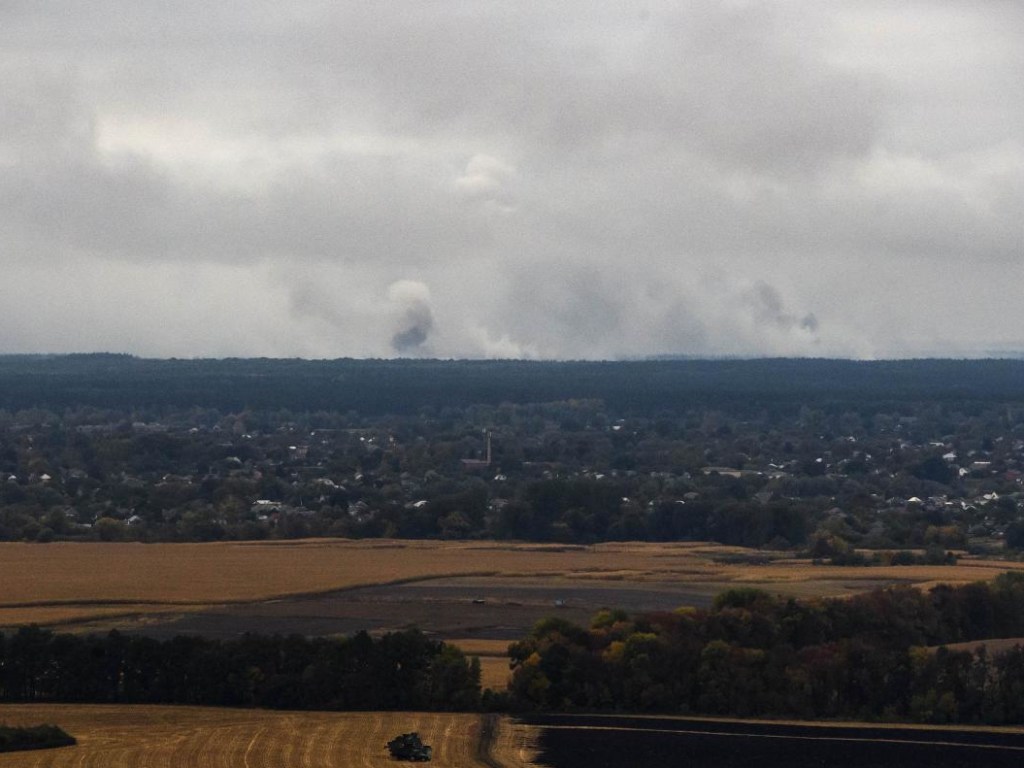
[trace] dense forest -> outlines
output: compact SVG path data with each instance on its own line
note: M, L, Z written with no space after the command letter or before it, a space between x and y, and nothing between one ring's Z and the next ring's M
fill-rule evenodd
M880 590L847 599L782 600L750 587L721 593L710 611L692 609L631 617L621 611L604 611L585 629L555 617L539 624L530 637L512 646L512 706L551 711L621 711L683 713L748 717L760 716L988 724L1024 723L1024 646L993 655L984 650L952 650L938 646L967 640L1024 635L1024 575L1006 573L991 584L979 583L957 587L939 586L926 593L908 587Z
M573 399L598 399L617 411L634 414L699 407L755 410L774 403L825 404L836 401L873 405L881 401L1019 398L1024 391L1024 360L940 360L862 361L819 359L669 360L582 362L395 360L310 360L290 359L159 360L109 354L57 356L29 355L0 355L0 408L15 410L39 407L59 410L80 405L102 408L169 408L198 407L228 410L356 411L368 415L412 413L424 407L459 408L480 404L552 402Z
M927 592L905 587L878 590L847 599L785 600L751 587L723 591L708 610L690 609L631 616L620 610L602 610L585 629L556 616L539 622L529 636L509 646L512 674L508 691L481 691L479 661L414 629L373 638L364 633L341 639L245 635L227 642L183 635L164 641L112 632L104 636L59 635L30 625L0 638L0 701L164 703L319 710L473 710L481 707L516 711L635 712L813 719L848 719L973 724L1024 724L1024 646L989 653L982 644L967 651L945 647L955 642L1024 636L1024 575L1012 572L987 583L936 587Z
M0 634L0 700L11 702L71 702L177 704L324 710L474 710L480 705L480 671L477 659L467 659L457 647L431 640L414 629L373 638L364 632L341 639L246 635L226 642L184 635L165 641L113 632L101 637L58 634L29 625L7 636Z

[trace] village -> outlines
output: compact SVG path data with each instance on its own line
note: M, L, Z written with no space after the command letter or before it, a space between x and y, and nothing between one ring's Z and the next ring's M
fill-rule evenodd
M703 540L780 550L804 549L815 557L853 565L863 558L862 550L916 550L939 563L956 551L1000 551L1024 546L1019 508L1024 474L1024 423L1006 406L997 403L971 414L904 403L892 413L827 412L806 407L766 409L754 414L695 408L681 413L623 414L595 399L548 403L420 410L415 415L363 416L353 412L252 411L232 413L196 408L151 413L80 408L58 413L41 409L0 413L0 539L44 542L65 539L167 541L311 537L487 538L586 543L611 540Z

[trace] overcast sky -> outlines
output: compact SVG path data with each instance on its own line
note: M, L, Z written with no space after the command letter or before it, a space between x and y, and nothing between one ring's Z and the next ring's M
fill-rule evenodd
M1024 349L1024 8L1020 0L801 0L626 2L435 0L0 0L0 352L118 351L148 356L379 356L613 358L653 355L972 356Z

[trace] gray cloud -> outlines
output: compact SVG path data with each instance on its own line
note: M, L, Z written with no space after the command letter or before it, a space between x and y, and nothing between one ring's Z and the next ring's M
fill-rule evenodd
M243 354L597 357L654 354L966 354L979 345L1021 348L1024 313L1009 288L1022 271L1024 187L1024 11L1016 3L935 2L828 4L797 0L768 4L720 1L627 3L385 4L221 0L215 3L0 2L0 316L5 332L0 349L117 349L146 354ZM388 290L411 276L421 288L395 296Z

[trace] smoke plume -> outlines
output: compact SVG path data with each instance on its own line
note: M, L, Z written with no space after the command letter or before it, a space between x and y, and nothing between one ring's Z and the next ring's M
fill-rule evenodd
M407 353L421 349L428 339L434 325L434 319L430 301L430 291L424 283L410 280L400 280L391 284L388 289L388 298L395 313L397 329L392 336L391 345L394 352Z
M815 333L820 326L816 316L812 312L802 316L786 311L781 297L776 288L763 281L758 281L751 290L746 293L745 300L752 311L755 319L759 324L771 326L786 331L796 328L809 333Z

